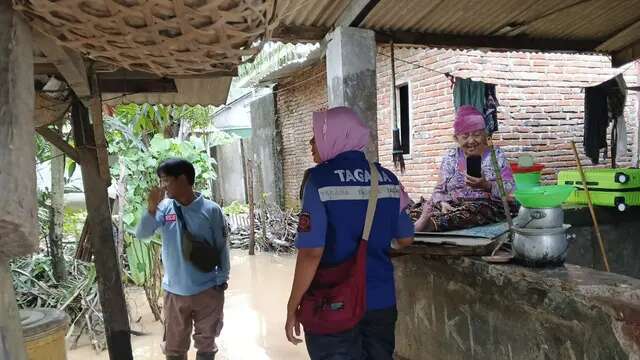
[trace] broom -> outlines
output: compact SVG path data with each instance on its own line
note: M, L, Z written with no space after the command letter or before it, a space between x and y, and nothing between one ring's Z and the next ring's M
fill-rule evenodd
M394 126L393 133L393 158L394 166L397 170L399 168L404 175L405 169L405 163L403 155L403 150L401 142L399 125L398 124L396 97L396 86L395 65L394 44L392 39L390 45L391 57L390 55L391 65L391 72L392 90L391 94L392 116Z

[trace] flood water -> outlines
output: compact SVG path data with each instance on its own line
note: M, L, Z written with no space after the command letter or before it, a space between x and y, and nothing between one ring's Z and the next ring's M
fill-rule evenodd
M294 270L295 258L287 255L277 256L271 254L259 253L254 256L249 256L246 251L233 250L231 257L231 278L225 301L225 324L221 335L217 341L219 352L215 360L296 360L308 359L303 343L295 346L287 342L284 333L284 326L287 302ZM128 289L128 299L134 321L140 318L140 322L131 323L133 329L145 332L146 336L132 336L133 353L136 360L152 360L164 359L160 346L162 338L162 324L154 321L142 289ZM106 351L96 354L86 339L82 339L79 347L68 352L69 360L109 359ZM195 359L195 348L189 352L189 359Z

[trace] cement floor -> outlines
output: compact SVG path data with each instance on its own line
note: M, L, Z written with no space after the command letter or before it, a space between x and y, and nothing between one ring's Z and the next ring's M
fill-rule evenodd
M234 251L232 253L232 278L226 295L224 328L217 342L220 351L215 360L295 360L309 359L303 344L295 346L287 342L284 333L285 312L296 259L290 256L278 256L260 253L250 258L244 251ZM149 335L131 337L135 360L158 360L163 358L160 346L162 338L162 324L153 320L142 289L128 289L128 296L134 319L141 319L131 327ZM108 360L108 355L106 351L96 354L86 340L77 349L68 351L68 360ZM190 353L190 360L196 356L193 348Z

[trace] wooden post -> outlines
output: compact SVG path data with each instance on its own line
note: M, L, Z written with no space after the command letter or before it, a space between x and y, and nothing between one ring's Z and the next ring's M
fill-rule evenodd
M92 67L89 74L89 80L91 87L90 114L91 121L93 126L95 145L97 155L99 171L102 178L107 182L107 186L111 185L111 180L108 157L107 143L104 131L101 94L99 90L97 76L94 68Z
M259 199L260 221L263 243L267 243L267 217L266 200L266 196L264 186L264 178L261 164L257 162L257 170L256 168L257 176L257 186Z
M89 113L87 109L78 99L74 99L72 106L72 118L74 138L79 155L83 181L85 198L88 215L91 220L89 224L97 276L99 296L104 320L107 343L110 359L133 360L128 315L115 244L109 199L107 191L108 181L102 177L99 168L98 154L95 147L94 129L89 121Z
M0 1L0 182L2 211L0 211L0 256L8 259L29 254L38 247L36 184L34 161L35 157L35 134L33 126L34 108L33 63L33 52L30 29L17 12L12 9L10 1Z
M0 202L2 206L0 213L0 359L26 360L22 329L17 307L8 260L17 256L27 255L35 250L38 244L36 186L35 168L34 164L35 154L33 119L34 110L33 53L31 31L20 15L12 9L12 1L0 1L0 190Z
M2 316L0 316L0 359L23 360L27 360L19 314L16 303L15 294L9 267L8 260L0 258L0 311L2 311Z
M49 216L50 220L49 229L49 241L54 278L59 282L63 281L66 277L66 270L64 257L63 234L64 212L64 184L65 160L64 153L56 147L52 145L51 150L52 158L50 163L51 171L51 204ZM56 126L56 132L61 135L62 124Z
M255 255L255 205L253 179L253 160L247 160L247 184L249 208L249 223L250 221L249 230L249 255Z

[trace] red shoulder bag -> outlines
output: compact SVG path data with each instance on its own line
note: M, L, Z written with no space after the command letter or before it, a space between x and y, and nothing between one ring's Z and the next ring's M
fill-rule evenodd
M371 189L362 238L359 243L355 256L338 265L329 267L319 267L309 288L303 297L297 313L298 317L306 333L320 335L336 333L348 330L356 326L363 317L366 310L366 269L367 247L377 203L379 174L376 166L370 162L371 176Z

